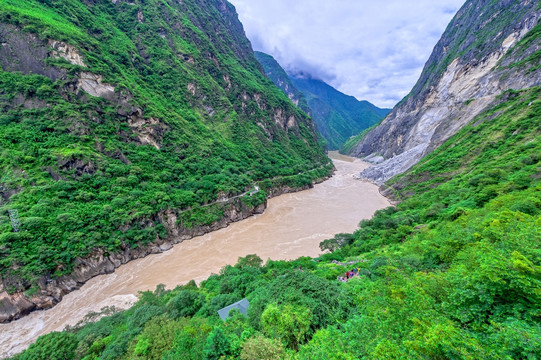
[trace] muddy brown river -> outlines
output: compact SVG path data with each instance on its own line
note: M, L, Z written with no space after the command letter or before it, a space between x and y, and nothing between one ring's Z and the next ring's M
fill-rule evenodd
M263 259L284 260L294 259L303 256L317 256L321 253L318 243L337 234L356 230L361 219L369 218L377 210L390 205L373 184L354 179L354 175L369 166L362 161L330 152L337 170L333 177L309 190L279 196L268 201L268 207L264 213L230 225L226 228L177 244L169 251L129 262L117 269L114 273L95 277L79 289L65 296L59 304L48 310L34 312L19 320L6 324L0 324L0 358L17 353L28 347L38 336L54 331L60 331L67 325L74 325L89 312L113 305L119 308L126 308L135 302L139 291L154 290L158 284L165 284L168 289L193 279L200 282L227 264L235 264L238 258L250 254L256 254Z

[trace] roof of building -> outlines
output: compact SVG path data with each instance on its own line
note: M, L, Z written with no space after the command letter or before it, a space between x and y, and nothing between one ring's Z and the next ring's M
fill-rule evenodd
M244 299L218 310L218 313L221 319L225 321L229 316L229 312L233 309L238 309L243 315L247 316L247 312L249 307L249 302L245 297Z

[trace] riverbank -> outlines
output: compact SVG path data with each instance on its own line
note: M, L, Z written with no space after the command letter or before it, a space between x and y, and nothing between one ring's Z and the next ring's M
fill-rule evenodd
M74 259L73 270L68 274L55 278L42 277L38 284L39 288L28 288L28 283L23 290L11 294L5 291L4 283L0 281L0 324L16 320L27 315L33 311L44 310L51 308L60 302L66 294L78 289L89 280L96 276L112 273L119 267L133 260L143 258L151 254L157 254L169 250L176 244L226 227L230 224L264 212L268 199L284 194L308 189L332 176L332 172L327 176L319 177L312 173L314 179L311 183L300 186L289 185L288 179L276 178L261 182L267 191L266 195L260 192L260 188L257 184L251 189L239 195L228 198L221 198L212 203L201 205L196 208L179 211L168 209L159 213L152 221L163 225L167 231L168 238L156 238L154 242L136 247L131 247L122 243L117 251L111 252L103 248L97 248L86 257ZM203 213L214 213L222 213L217 221L207 224L193 221ZM320 172L325 169L320 167L309 172ZM23 283L15 278L11 282Z
M319 243L337 233L354 231L361 219L371 217L375 210L388 206L388 202L380 195L376 186L353 179L353 175L369 165L355 159L347 159L351 161L335 160L336 172L333 177L309 190L279 196L269 200L266 211L217 231L177 244L169 251L132 261L118 268L111 274L94 277L78 290L66 295L63 301L51 309L33 313L12 323L0 325L0 353L12 354L22 350L38 336L51 331L61 330L67 325L74 325L90 311L99 311L103 307L112 305L126 309L135 299L138 291L153 290L157 284L163 283L169 288L191 280L202 281L212 273L217 273L225 264L234 264L239 256L256 253L263 259L291 259L303 256L316 256L320 254Z

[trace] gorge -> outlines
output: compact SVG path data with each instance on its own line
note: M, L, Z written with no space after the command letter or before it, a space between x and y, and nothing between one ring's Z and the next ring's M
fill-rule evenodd
M278 196L269 200L267 209L261 214L230 225L226 228L182 242L166 252L149 256L123 265L111 274L98 276L89 281L78 290L66 295L62 301L52 309L34 312L26 317L7 324L0 324L0 354L12 355L24 349L39 336L52 331L62 331L66 325L76 325L88 312L98 312L105 306L116 306L121 310L135 302L139 291L154 290L158 284L165 284L168 289L195 279L198 283L204 280L212 273L218 273L223 266L236 264L237 258L256 253L261 259L291 260L304 256L316 257L320 254L319 243L339 233L351 232L355 230L360 219L369 219L376 210L387 207L389 203L379 192L376 186L353 178L368 165L359 160L331 153L337 169L333 177L309 190Z
M427 1L443 13L454 14L413 89L379 124L375 117L355 130L339 118L341 151L369 161L329 152L304 105L336 90L310 79L289 79L272 58L259 52L259 64L233 5L224 0L4 0L0 5L0 319L0 356L15 360L174 359L198 360L429 359L537 359L541 353L541 1L467 0L459 10ZM318 9L311 0L299 0L294 9L329 12L343 2L326 2ZM339 21L315 31L321 36L357 16L341 8ZM406 12L403 1L388 0L385 14ZM218 311L241 301L249 306L220 318ZM355 54L363 53L345 37L340 44ZM408 67L416 61L392 55L383 62L399 58ZM398 54L388 42L382 54ZM390 33L405 36L402 23ZM366 89L380 86L378 79L364 85ZM295 83L305 90L304 98L292 87ZM386 111L369 106L380 119ZM418 36L428 36L420 25Z

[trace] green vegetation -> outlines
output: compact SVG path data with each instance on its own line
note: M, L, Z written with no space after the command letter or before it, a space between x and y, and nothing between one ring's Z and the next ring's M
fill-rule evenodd
M303 258L291 262L270 261L262 267L260 259L253 255L242 259L234 266L227 266L197 287L192 283L167 291L160 287L153 293L143 293L138 303L129 310L65 332L46 335L15 359L36 359L46 352L52 360L72 356L76 359L182 358L187 359L360 359L536 359L541 352L541 123L541 88L505 93L499 106L482 114L408 172L389 183L401 204L377 212L372 219L361 222L361 227L354 235L341 234L320 244L323 249L335 249L317 259ZM238 313L223 323L218 317L216 310L245 297L251 302L247 319ZM359 275L344 283L335 278L354 267L359 267ZM341 262L352 262L347 268Z
M377 127L380 123L378 121L378 123L371 126L371 127L367 128L356 135L349 138L342 146L339 151L341 154L345 154L346 155L350 154L352 149L363 140L370 131Z
M307 114L310 115L311 111L303 94L294 86L286 72L272 56L258 51L253 52L257 60L262 66L270 80L292 100L297 104L297 106Z
M5 289L11 292L28 289L44 277L56 277L71 272L75 258L86 256L96 249L111 253L122 247L134 248L169 236L163 214L170 211L178 215L177 226L181 231L220 220L229 204L215 203L218 198L230 198L248 191L258 183L263 191L240 199L242 207L250 210L265 201L265 191L280 186L302 187L330 174L332 165L322 149L309 118L292 104L262 73L231 4L225 3L223 10L204 0L156 0L113 3L109 0L5 0L0 3L0 22L25 42L29 33L43 40L59 40L71 45L80 52L87 68L50 57L39 66L54 68L65 74L54 81L45 76L18 71L0 71L0 270ZM103 75L103 82L115 86L114 100L73 92L80 71ZM13 233L8 216L8 209L17 209L21 218L22 232ZM296 126L288 128L275 122L277 113L296 118ZM129 116L135 112L141 125L132 124ZM15 60L7 58L8 64L17 67ZM155 143L142 140L151 137Z
M322 81L302 76L292 76L291 79L295 87L302 91L306 98L309 106L312 111L312 116L317 127L321 134L329 142L329 149L334 150L340 149L343 144L352 136L375 124L380 122L390 111L390 109L381 109L366 101L359 101L355 97L346 95L338 91Z
M341 148L348 138L379 122L389 113L390 109L380 109L366 101L359 101L353 97L343 94L322 81L302 76L289 76L272 56L259 52L255 52L256 57L263 67L267 75L276 86L298 103L299 107L313 118L319 132L327 143L330 150L337 150Z

